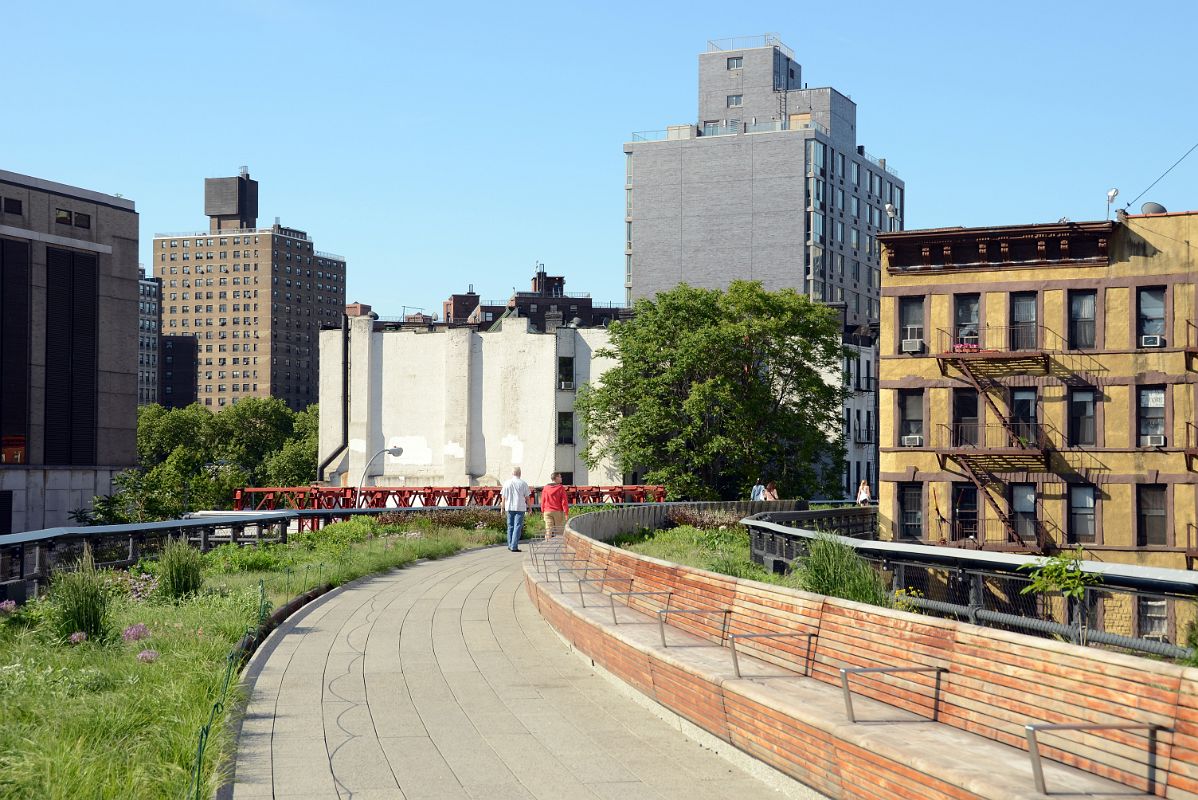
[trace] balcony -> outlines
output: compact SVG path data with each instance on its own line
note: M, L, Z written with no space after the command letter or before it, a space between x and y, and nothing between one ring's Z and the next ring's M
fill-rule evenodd
M1000 550L1012 552L1041 551L1050 540L1046 525L1038 518L1020 516L1008 520L992 517L981 519L975 517L957 518L946 524L948 534L944 545L968 549Z
M858 425L854 427L853 436L853 441L857 444L871 444L877 442L877 433L875 428Z
M938 330L937 353L943 368L950 364L967 373L973 373L980 377L997 377L1002 374L1021 373L1046 374L1049 368L1049 353L1060 349L1060 337L1044 326L1033 323L1018 323L1010 326L984 326L976 324L965 324Z
M1049 446L1045 425L1030 421L1012 421L1005 423L980 424L976 422L961 422L936 426L934 445L943 469L949 459L958 461L976 473L987 474L996 472L1041 471L1047 468L1047 453Z

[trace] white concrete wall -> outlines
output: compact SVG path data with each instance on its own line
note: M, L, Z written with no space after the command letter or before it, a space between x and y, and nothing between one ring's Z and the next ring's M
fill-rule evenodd
M593 359L593 351L607 344L607 331L562 329L550 334L529 332L527 319L505 319L498 331L481 333L468 329L374 331L371 319L351 320L348 456L336 458L325 472L328 483L357 486L369 458L383 448L403 447L401 457L380 456L371 467L366 485L420 486L485 485L501 483L518 464L531 485L543 485L554 471L573 472L575 485L621 483L620 475L608 466L591 473L580 460L581 440L576 419L574 446L557 444L557 412L573 410L575 391L558 390L558 355L575 354L576 386L599 377L612 364L608 359ZM341 376L339 370L322 370L320 461L340 449ZM322 364L340 364L341 331L321 333Z
M80 508L91 509L94 496L112 493L112 479L122 468L96 469L33 466L29 467L10 467L0 471L0 491L12 491L12 531L18 532L78 524L69 518L70 512Z

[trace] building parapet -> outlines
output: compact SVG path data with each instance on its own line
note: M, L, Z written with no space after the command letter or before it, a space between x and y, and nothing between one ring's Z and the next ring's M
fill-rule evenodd
M885 255L884 262L890 274L916 271L955 269L990 269L998 267L1025 267L1035 265L1081 266L1107 264L1110 241L1116 223L1108 221L1078 223L1070 222L985 228L950 228L883 233L877 236Z
M792 124L787 120L774 120L761 122L744 122L733 125L725 124L705 127L701 129L692 125L671 126L663 130L636 131L631 134L631 142L639 142L676 141L734 135L774 132L814 132L830 137L830 130L818 122L810 121ZM898 177L897 173L873 157L866 155L870 162Z
M313 253L317 257L343 262L347 261L346 257L336 254L318 250Z

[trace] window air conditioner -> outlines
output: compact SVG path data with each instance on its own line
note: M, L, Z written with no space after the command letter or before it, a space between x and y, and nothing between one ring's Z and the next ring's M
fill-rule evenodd
M904 353L918 353L922 352L923 346L923 339L903 339L901 345L901 351Z
M906 447L923 447L923 435L905 435L901 437L901 446Z
M574 388L574 382L570 381L559 381L559 387L561 390L572 391Z
M1159 335L1144 335L1140 337L1140 347L1145 348L1158 348L1163 346L1163 338Z
M1166 437L1163 435L1147 435L1143 437L1144 446L1149 447L1162 447L1166 445Z

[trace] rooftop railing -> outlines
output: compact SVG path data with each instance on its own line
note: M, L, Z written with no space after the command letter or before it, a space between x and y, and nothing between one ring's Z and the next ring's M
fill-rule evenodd
M708 41L707 52L720 52L733 50L750 49L769 47L776 47L787 56L793 60L795 56L793 50L782 42L778 34L774 33L766 33L761 35L733 37Z
M314 251L314 255L317 257L344 262L347 260L344 256L324 251Z
M665 130L636 131L631 134L631 142L681 141L696 138L737 135L742 133L791 132L816 132L828 137L830 133L828 128L815 121L808 121L791 125L788 120L769 120L760 122L743 122L732 125L708 125L701 128L694 126L673 126Z
M866 152L861 153L865 159L870 163L889 173L896 178L900 177L898 173L891 167L885 163L883 159L877 158Z

